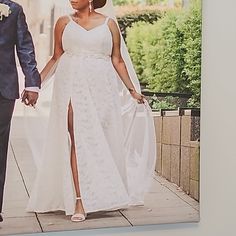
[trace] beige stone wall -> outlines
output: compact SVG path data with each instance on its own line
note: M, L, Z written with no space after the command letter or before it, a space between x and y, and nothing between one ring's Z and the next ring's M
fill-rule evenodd
M198 140L199 136L198 132L195 134L200 127L199 126L200 117L190 112L177 110L175 111L154 112L154 117L156 133L156 140L157 154L156 171L168 180L174 183L190 195L197 200L199 200L199 178L200 172L199 168L200 164L200 144Z

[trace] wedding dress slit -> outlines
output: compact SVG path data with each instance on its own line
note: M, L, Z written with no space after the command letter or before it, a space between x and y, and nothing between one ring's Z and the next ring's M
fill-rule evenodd
M70 100L70 102L68 108L68 129L70 141L70 149L71 151L70 156L71 168L73 179L74 186L76 195L78 197L80 196L79 183L79 169L77 159L75 143L74 127L73 120L73 107Z
M81 220L81 215L80 215L81 213L83 217L84 212L83 211L83 199L79 196L81 196L79 184L79 168L77 160L76 150L75 143L74 127L73 114L73 107L71 101L71 99L68 106L68 131L70 135L70 140L71 154L70 158L71 164L71 168L73 179L74 187L76 195L76 199L75 208L75 210L78 202L81 206L81 212L79 212L80 214L77 214L79 213L75 211L76 215L73 216L73 219L74 217L76 221Z

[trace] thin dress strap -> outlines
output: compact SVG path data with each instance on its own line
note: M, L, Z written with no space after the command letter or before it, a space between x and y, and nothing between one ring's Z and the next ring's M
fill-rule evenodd
M107 16L105 20L104 24L107 24L109 19L111 18L108 16Z

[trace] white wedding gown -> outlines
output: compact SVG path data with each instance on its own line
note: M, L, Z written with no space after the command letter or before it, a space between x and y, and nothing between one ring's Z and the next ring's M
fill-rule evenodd
M109 210L127 207L131 205L143 204L144 196L148 189L154 169L156 156L155 151L155 133L151 111L148 105L140 104L128 94L129 98L124 107L121 92L127 90L115 70L111 61L112 43L112 36L107 23L109 18L102 24L90 30L85 29L71 19L63 31L62 42L64 52L60 59L56 69L50 113L46 136L34 185L32 189L26 211L41 212L64 210L67 216L74 213L76 198L70 162L70 138L67 123L68 106L71 100L73 110L75 143L81 195L84 208L86 213L104 210Z

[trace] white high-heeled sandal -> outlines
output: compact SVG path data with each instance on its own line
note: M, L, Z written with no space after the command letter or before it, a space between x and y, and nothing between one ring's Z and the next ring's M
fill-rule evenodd
M75 214L71 216L71 221L74 222L81 222L85 220L87 216L86 212L85 214L81 213L75 213ZM81 197L76 197L76 200L81 200Z

